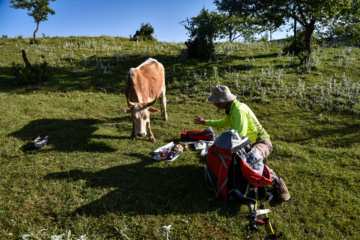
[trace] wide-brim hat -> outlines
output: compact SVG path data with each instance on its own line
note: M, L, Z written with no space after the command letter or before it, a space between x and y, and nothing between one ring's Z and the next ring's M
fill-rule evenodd
M212 93L208 100L214 103L219 103L232 101L236 99L236 96L232 94L227 86L225 86L217 85L212 91Z

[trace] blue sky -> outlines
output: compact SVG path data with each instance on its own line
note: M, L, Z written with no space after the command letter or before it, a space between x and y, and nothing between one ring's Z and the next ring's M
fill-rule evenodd
M187 31L179 22L198 15L203 7L210 10L217 9L212 0L58 0L54 2L50 2L50 6L57 14L48 16L48 21L41 22L37 34L38 37L42 37L43 32L46 36L99 36L103 35L114 36L128 37L140 29L142 23L149 23L153 26L155 31L154 35L159 41L172 42L185 42L188 38ZM0 0L0 36L5 35L9 37L16 37L21 35L25 38L33 35L36 25L32 17L27 15L27 10L9 8L10 0ZM275 34L272 38L276 38Z

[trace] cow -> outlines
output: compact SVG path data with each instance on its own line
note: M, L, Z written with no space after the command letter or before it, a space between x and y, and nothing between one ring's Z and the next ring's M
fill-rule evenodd
M160 111L153 106L158 98L160 100L161 112L163 120L167 122L166 102L166 98L165 94L166 90L165 81L165 71L163 65L156 60L151 58L148 59L136 68L131 68L125 84L125 96L127 99L128 108L123 111L126 113L130 113L133 123L132 133L130 139L135 140L136 136L143 137L147 135L146 128L148 128L150 141L154 142L156 141L150 127L150 113L155 113Z

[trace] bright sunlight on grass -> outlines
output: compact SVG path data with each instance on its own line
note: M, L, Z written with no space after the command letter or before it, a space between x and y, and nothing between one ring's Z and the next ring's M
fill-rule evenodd
M283 52L283 44L263 42L249 44L241 43L217 43L216 57L210 61L188 60L184 54L185 44L153 42L135 42L125 38L103 36L95 37L42 38L39 44L29 44L29 39L0 38L0 167L0 239L245 239L263 239L271 233L265 225L256 232L249 230L249 211L247 206L217 198L206 187L204 177L205 158L193 149L183 153L172 163L151 160L151 151L172 141L179 142L181 130L205 130L193 123L193 115L200 115L207 119L217 119L223 116L206 100L212 88L218 84L228 85L234 94L252 108L271 137L275 149L268 160L268 165L286 180L291 196L290 201L280 204L269 203L271 223L283 234L283 239L358 239L360 226L360 184L358 180L360 152L360 49L351 47L318 47L308 62L301 63L292 53ZM129 139L132 128L130 116L122 112L127 105L123 87L129 68L137 66L150 57L157 59L166 69L168 121L163 122L160 113L151 115L151 127L157 142L151 143L147 136L133 141ZM31 63L47 62L54 73L53 77L41 85L20 85L13 75L12 62L23 64L21 52L24 48ZM50 135L48 144L40 150L27 152L25 146L38 136ZM217 135L228 129L214 129Z

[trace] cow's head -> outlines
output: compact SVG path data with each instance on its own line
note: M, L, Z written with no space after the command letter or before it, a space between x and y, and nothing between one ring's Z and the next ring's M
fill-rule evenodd
M159 112L159 110L151 106L155 104L156 103L156 99L151 102L147 103L137 103L131 102L128 97L127 101L129 107L124 110L125 113L130 113L132 118L134 127L133 132L136 136L142 137L146 136L147 132L146 133L146 128L150 126L150 113L154 113Z

